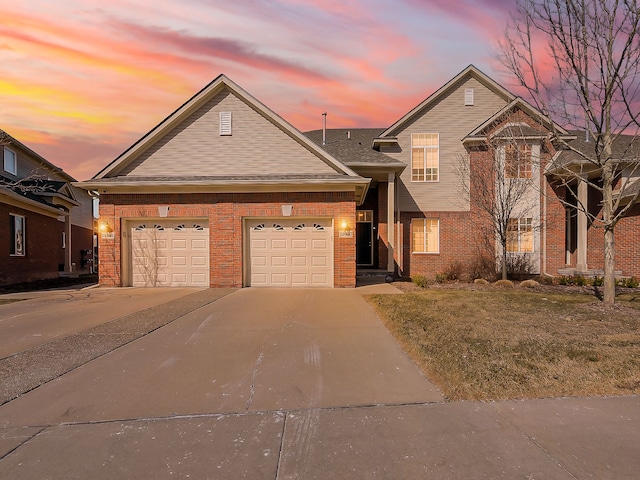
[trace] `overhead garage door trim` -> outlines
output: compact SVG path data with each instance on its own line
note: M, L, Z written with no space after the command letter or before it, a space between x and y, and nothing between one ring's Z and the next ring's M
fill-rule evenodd
M209 225L207 219L143 218L125 222L129 248L126 260L129 280L131 286L195 286L208 287L210 283L209 262Z
M244 286L287 287L333 287L334 270L333 219L329 217L264 217L264 218L244 218L245 277Z

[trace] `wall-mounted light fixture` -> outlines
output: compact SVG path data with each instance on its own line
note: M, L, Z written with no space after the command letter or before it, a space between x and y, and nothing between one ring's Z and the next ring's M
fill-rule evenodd
M113 230L109 223L106 221L101 221L99 225L100 232L105 233L109 233L113 232Z
M168 206L159 206L158 209L158 215L163 218L166 217L167 217L170 207Z
M343 218L338 221L338 230L339 238L353 238L353 230L349 227L352 223L347 220L349 219Z
M282 211L282 215L286 217L291 216L293 207L293 205L289 204L283 204L281 207Z

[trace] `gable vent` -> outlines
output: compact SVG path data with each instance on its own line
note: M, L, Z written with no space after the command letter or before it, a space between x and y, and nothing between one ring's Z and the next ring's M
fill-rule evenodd
M224 135L232 135L232 112L219 112L219 135L223 136Z
M466 89L465 90L465 101L464 105L467 106L473 106L474 104L474 89L472 88L468 88Z

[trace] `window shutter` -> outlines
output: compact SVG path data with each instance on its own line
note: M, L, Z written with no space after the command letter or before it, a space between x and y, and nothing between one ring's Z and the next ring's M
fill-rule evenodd
M472 88L468 88L466 89L465 90L465 106L473 106L474 104L474 89Z
M219 135L223 136L224 135L232 135L232 112L219 112Z

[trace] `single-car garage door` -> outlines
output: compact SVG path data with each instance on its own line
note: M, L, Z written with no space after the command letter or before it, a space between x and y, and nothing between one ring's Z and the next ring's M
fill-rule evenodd
M146 222L142 221L133 223L131 228L132 286L209 286L209 232L208 223L204 221L185 220L171 221L154 220Z
M304 287L333 287L333 234L332 219L288 219L254 219L246 221L246 233L248 237L248 269L246 282L248 286Z

